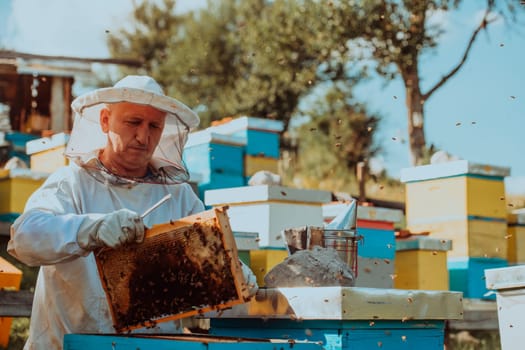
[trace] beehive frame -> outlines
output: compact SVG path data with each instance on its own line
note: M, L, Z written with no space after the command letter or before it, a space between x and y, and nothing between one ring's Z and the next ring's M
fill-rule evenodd
M175 221L154 226L148 229L143 243L129 245L119 249L103 248L95 253L99 275L109 304L115 330L120 333L143 327L153 327L156 323L183 318L214 310L221 310L247 301L249 288L244 279L234 239L227 214L227 207L213 209Z

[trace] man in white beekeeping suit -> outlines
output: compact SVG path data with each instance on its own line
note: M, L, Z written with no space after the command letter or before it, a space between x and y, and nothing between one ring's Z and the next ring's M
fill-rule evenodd
M203 211L204 207L187 182L188 172L182 161L182 151L189 131L198 125L199 117L190 109L176 99L164 95L162 89L152 78L145 76L127 76L112 87L99 89L76 98L72 104L75 115L74 125L65 153L71 162L48 177L44 184L29 198L23 214L12 225L8 252L22 262L31 266L40 266L34 297L29 337L23 349L62 349L64 333L114 333L109 307L98 273L93 250L105 246L117 249L121 246L143 240L145 227L174 220ZM152 329L140 329L135 331L152 333L177 332L180 325L173 321L159 324ZM143 219L139 215L169 193L172 198ZM253 273L243 264L244 273L253 294L257 288Z

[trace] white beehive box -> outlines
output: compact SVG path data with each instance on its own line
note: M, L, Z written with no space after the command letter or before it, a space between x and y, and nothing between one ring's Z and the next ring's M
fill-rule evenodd
M214 207L228 205L229 207L228 213L233 231L247 231L259 233L259 247L276 248L285 248L281 233L283 229L307 225L316 226L323 226L323 215L322 204L331 201L331 193L327 191L298 189L280 186L266 185L248 186L205 191L205 205Z
M525 320L523 316L525 313L525 265L519 265L510 267L491 269L485 270L486 283L486 287L496 291L496 297L498 308L498 319L502 349L509 350L515 350L522 349L525 342Z

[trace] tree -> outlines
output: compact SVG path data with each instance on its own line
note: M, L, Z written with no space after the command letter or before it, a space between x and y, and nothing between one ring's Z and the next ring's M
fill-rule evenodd
M362 10L359 19L360 26L363 30L361 37L366 40L365 48L371 49L372 55L378 64L376 69L383 77L390 79L397 75L403 80L406 93L406 102L408 121L409 146L412 165L421 165L425 159L426 143L424 128L424 106L426 101L451 78L456 75L466 62L469 57L470 51L480 32L487 29L489 25L497 19L496 12L508 18L512 18L516 10L511 1L486 0L485 12L477 27L473 28L464 51L459 58L459 62L446 73L430 88L426 91L422 91L420 70L421 56L429 50L436 48L442 28L429 25L429 17L437 11L450 11L458 8L462 0L364 0L361 5Z
M374 143L374 135L379 126L380 118L367 112L366 107L356 102L351 95L351 90L341 84L336 84L328 88L324 95L318 97L307 110L303 111L310 119L297 130L300 141L298 149L298 163L299 171L304 179L314 180L316 184L326 183L327 187L338 188L348 187L355 178L356 170L359 163L365 163L380 152L380 148Z
M176 3L172 0L164 0L162 7L146 1L133 12L134 23L132 29L123 29L109 36L108 44L114 57L144 57L145 71L160 81L169 92L196 109L206 125L209 121L227 116L241 114L282 120L286 128L297 109L300 100L320 82L330 80L352 80L345 70L347 46L340 44L340 34L348 35L348 17L351 6L328 6L323 2L312 0L243 0L210 1L207 8L181 17L173 14Z

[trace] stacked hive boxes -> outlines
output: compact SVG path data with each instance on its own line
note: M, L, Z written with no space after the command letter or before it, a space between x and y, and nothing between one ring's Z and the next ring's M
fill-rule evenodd
M357 234L362 236L363 240L358 243L358 275L356 281L356 286L364 287L387 288L392 288L393 284L394 271L395 245L395 234L394 225L402 220L403 214L401 210L366 206L358 206L357 215ZM345 204L339 203L330 203L323 205L323 214L325 222L329 222L341 211Z
M484 269L507 266L507 216L505 198L504 177L511 173L508 168L476 164L465 160L402 169L401 180L406 183L406 216L407 228L413 232L429 231L431 237L452 241L452 248L448 253L449 286L451 290L462 291L467 298L485 298L487 291L484 281Z
M216 134L207 129L190 134L183 153L183 158L193 180L197 181L198 193L200 198L204 198L204 193L206 190L241 186L245 184L244 173L244 161L243 163L245 141L236 136Z
M250 250L250 265L260 286L264 285L264 277L269 270L285 259L288 255L282 233L284 229L302 226L323 226L322 204L331 201L331 193L327 191L297 189L280 186L260 185L205 191L205 204L210 206L219 207L225 205L229 205L228 214L232 231L258 232L259 238L259 250Z
M283 123L279 121L250 117L241 117L236 119L232 119L201 131L195 132L190 134L184 150L184 160L194 180L198 181L199 195L203 199L205 190L217 189L241 186L247 184L250 177L260 170L266 170L277 174L280 154L280 133L283 129Z
M49 137L45 137L29 141L26 144L26 152L30 159L30 169L37 172L52 173L60 167L68 164L68 160L64 155L66 145L69 139L69 135L65 133L58 133Z
M278 163L280 155L280 134L283 129L283 123L279 121L261 118L248 117L244 116L210 128L215 133L234 136L245 140L244 167L244 175L247 181L252 175L261 170L266 170L274 173L278 173Z

